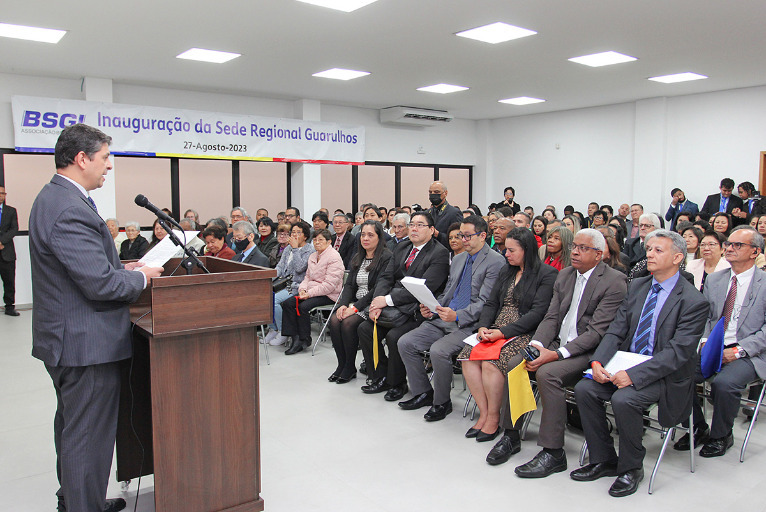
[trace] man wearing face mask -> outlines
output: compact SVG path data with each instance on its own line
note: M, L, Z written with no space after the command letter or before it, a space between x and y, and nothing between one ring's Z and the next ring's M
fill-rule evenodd
M232 259L235 261L269 268L270 266L268 257L263 254L256 246L255 241L255 230L250 222L246 221L238 221L233 225L232 238L232 242L236 249L237 255Z
M429 190L429 200L432 206L428 211L434 219L434 237L443 245L449 249L448 240L448 228L453 223L462 221L462 214L459 208L451 205L447 202L447 186L438 180L430 185Z

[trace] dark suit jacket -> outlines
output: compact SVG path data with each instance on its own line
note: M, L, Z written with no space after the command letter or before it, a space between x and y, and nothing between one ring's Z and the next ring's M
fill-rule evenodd
M432 207L427 211L433 216L435 229L439 232L438 240L445 248L449 249L448 234L448 229L450 225L456 222L460 222L463 218L462 213L457 207L450 205L448 201L445 201L443 205L439 207Z
M537 271L528 273L518 284L524 287L520 291L519 320L500 329L505 338L533 332L545 316L551 301L553 293L553 287L559 272L553 267L541 263ZM480 316L477 327L490 327L495 321L502 307L508 289L515 274L510 266L505 265Z
M425 244L408 269L404 267L413 246L412 241L408 240L398 244L388 265L379 278L375 288L374 297L390 295L396 309L408 316L413 316L420 306L416 298L406 290L400 282L403 277L408 276L425 279L427 288L437 297L447 280L449 271L449 252L433 238Z
M244 260L240 260L240 258L242 253L236 255L232 260L235 261L239 261L243 263L269 268L270 266L269 258L260 251L257 246L254 246L252 250L248 256Z
M143 288L144 278L140 272L125 270L119 260L113 239L105 223L76 186L57 174L39 193L30 212L30 245L33 297L33 356L52 366L86 366L117 361L132 357L130 329L129 304L137 299Z
M343 261L344 266L346 269L350 269L351 261L353 255L355 251L354 245L356 240L355 237L351 234L351 230L347 230L342 240L338 251ZM332 234L332 244L333 248L337 238L337 234Z
M149 242L143 236L139 234L131 246L130 240L124 240L121 245L119 256L121 260L133 260L142 258L148 251L149 247Z
M661 390L659 404L659 422L667 427L676 425L690 414L696 361L694 356L707 319L709 304L698 290L686 280L680 277L659 313L654 340L654 351L651 359L627 370L635 388L640 389L660 380ZM628 292L606 334L591 359L605 366L618 350L629 351L653 277L634 279L628 287Z
M17 212L15 208L3 203L2 208L2 217L0 220L0 242L4 247L0 252L0 256L4 261L9 262L16 260L15 248L13 238L18 234L18 225Z
M674 207L671 203L665 216L665 220L670 222L670 231L674 230L677 215L683 212L687 212L696 215L699 211L698 205L694 203L687 199L687 201L682 205L678 204Z
M640 236L626 240L624 248L622 252L628 257L629 261L629 267L633 267L635 264L646 256L645 248L641 246L641 241Z
M711 216L718 212L720 207L721 195L720 193L714 194L708 196L701 210L702 213L706 213ZM727 204L726 213L730 214L734 208L742 208L742 200L737 196L731 195Z
M576 328L578 336L565 345L567 351L574 356L594 351L609 327L627 292L627 280L625 274L611 268L601 261L594 268L583 291L577 312ZM556 344L562 325L571 305L578 272L570 265L559 273L554 285L551 303L545 316L534 334L533 339L539 341L547 348L558 348L560 343Z
M379 262L373 270L368 273L368 293L359 299L356 299L358 289L357 278L359 268L351 268L342 292L338 302L339 306L347 306L353 302L358 311L363 311L369 306L374 296L376 285L381 274L387 267L392 257L392 252L386 249L381 254Z

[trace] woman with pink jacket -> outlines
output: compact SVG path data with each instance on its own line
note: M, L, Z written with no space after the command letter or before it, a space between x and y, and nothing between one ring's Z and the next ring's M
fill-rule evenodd
M290 355L300 352L304 347L311 345L311 329L309 311L315 307L334 304L341 292L343 284L344 266L342 259L338 252L332 247L331 234L328 229L321 229L314 233L313 244L316 252L310 255L305 277L298 287L298 295L293 295L282 302L281 306L283 310L281 335L288 337L292 337L291 344L285 354Z

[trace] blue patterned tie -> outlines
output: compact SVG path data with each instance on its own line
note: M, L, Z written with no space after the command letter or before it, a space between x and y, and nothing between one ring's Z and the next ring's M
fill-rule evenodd
M91 205L96 213L98 213L98 210L94 201L92 198L93 197L88 196L88 200Z
M650 342L652 321L659 291L661 290L660 284L654 284L651 289L648 299L644 305L638 325L634 337L633 347L633 352L646 355L652 352Z
M449 305L450 309L457 311L466 307L471 303L471 291L472 269L473 258L469 255L467 259L459 282Z

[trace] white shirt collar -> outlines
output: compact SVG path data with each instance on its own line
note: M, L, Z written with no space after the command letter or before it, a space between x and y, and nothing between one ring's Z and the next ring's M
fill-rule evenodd
M57 174L61 177L65 179L75 185L86 198L90 197L88 192L84 189L84 187L75 181L68 177L62 174Z

